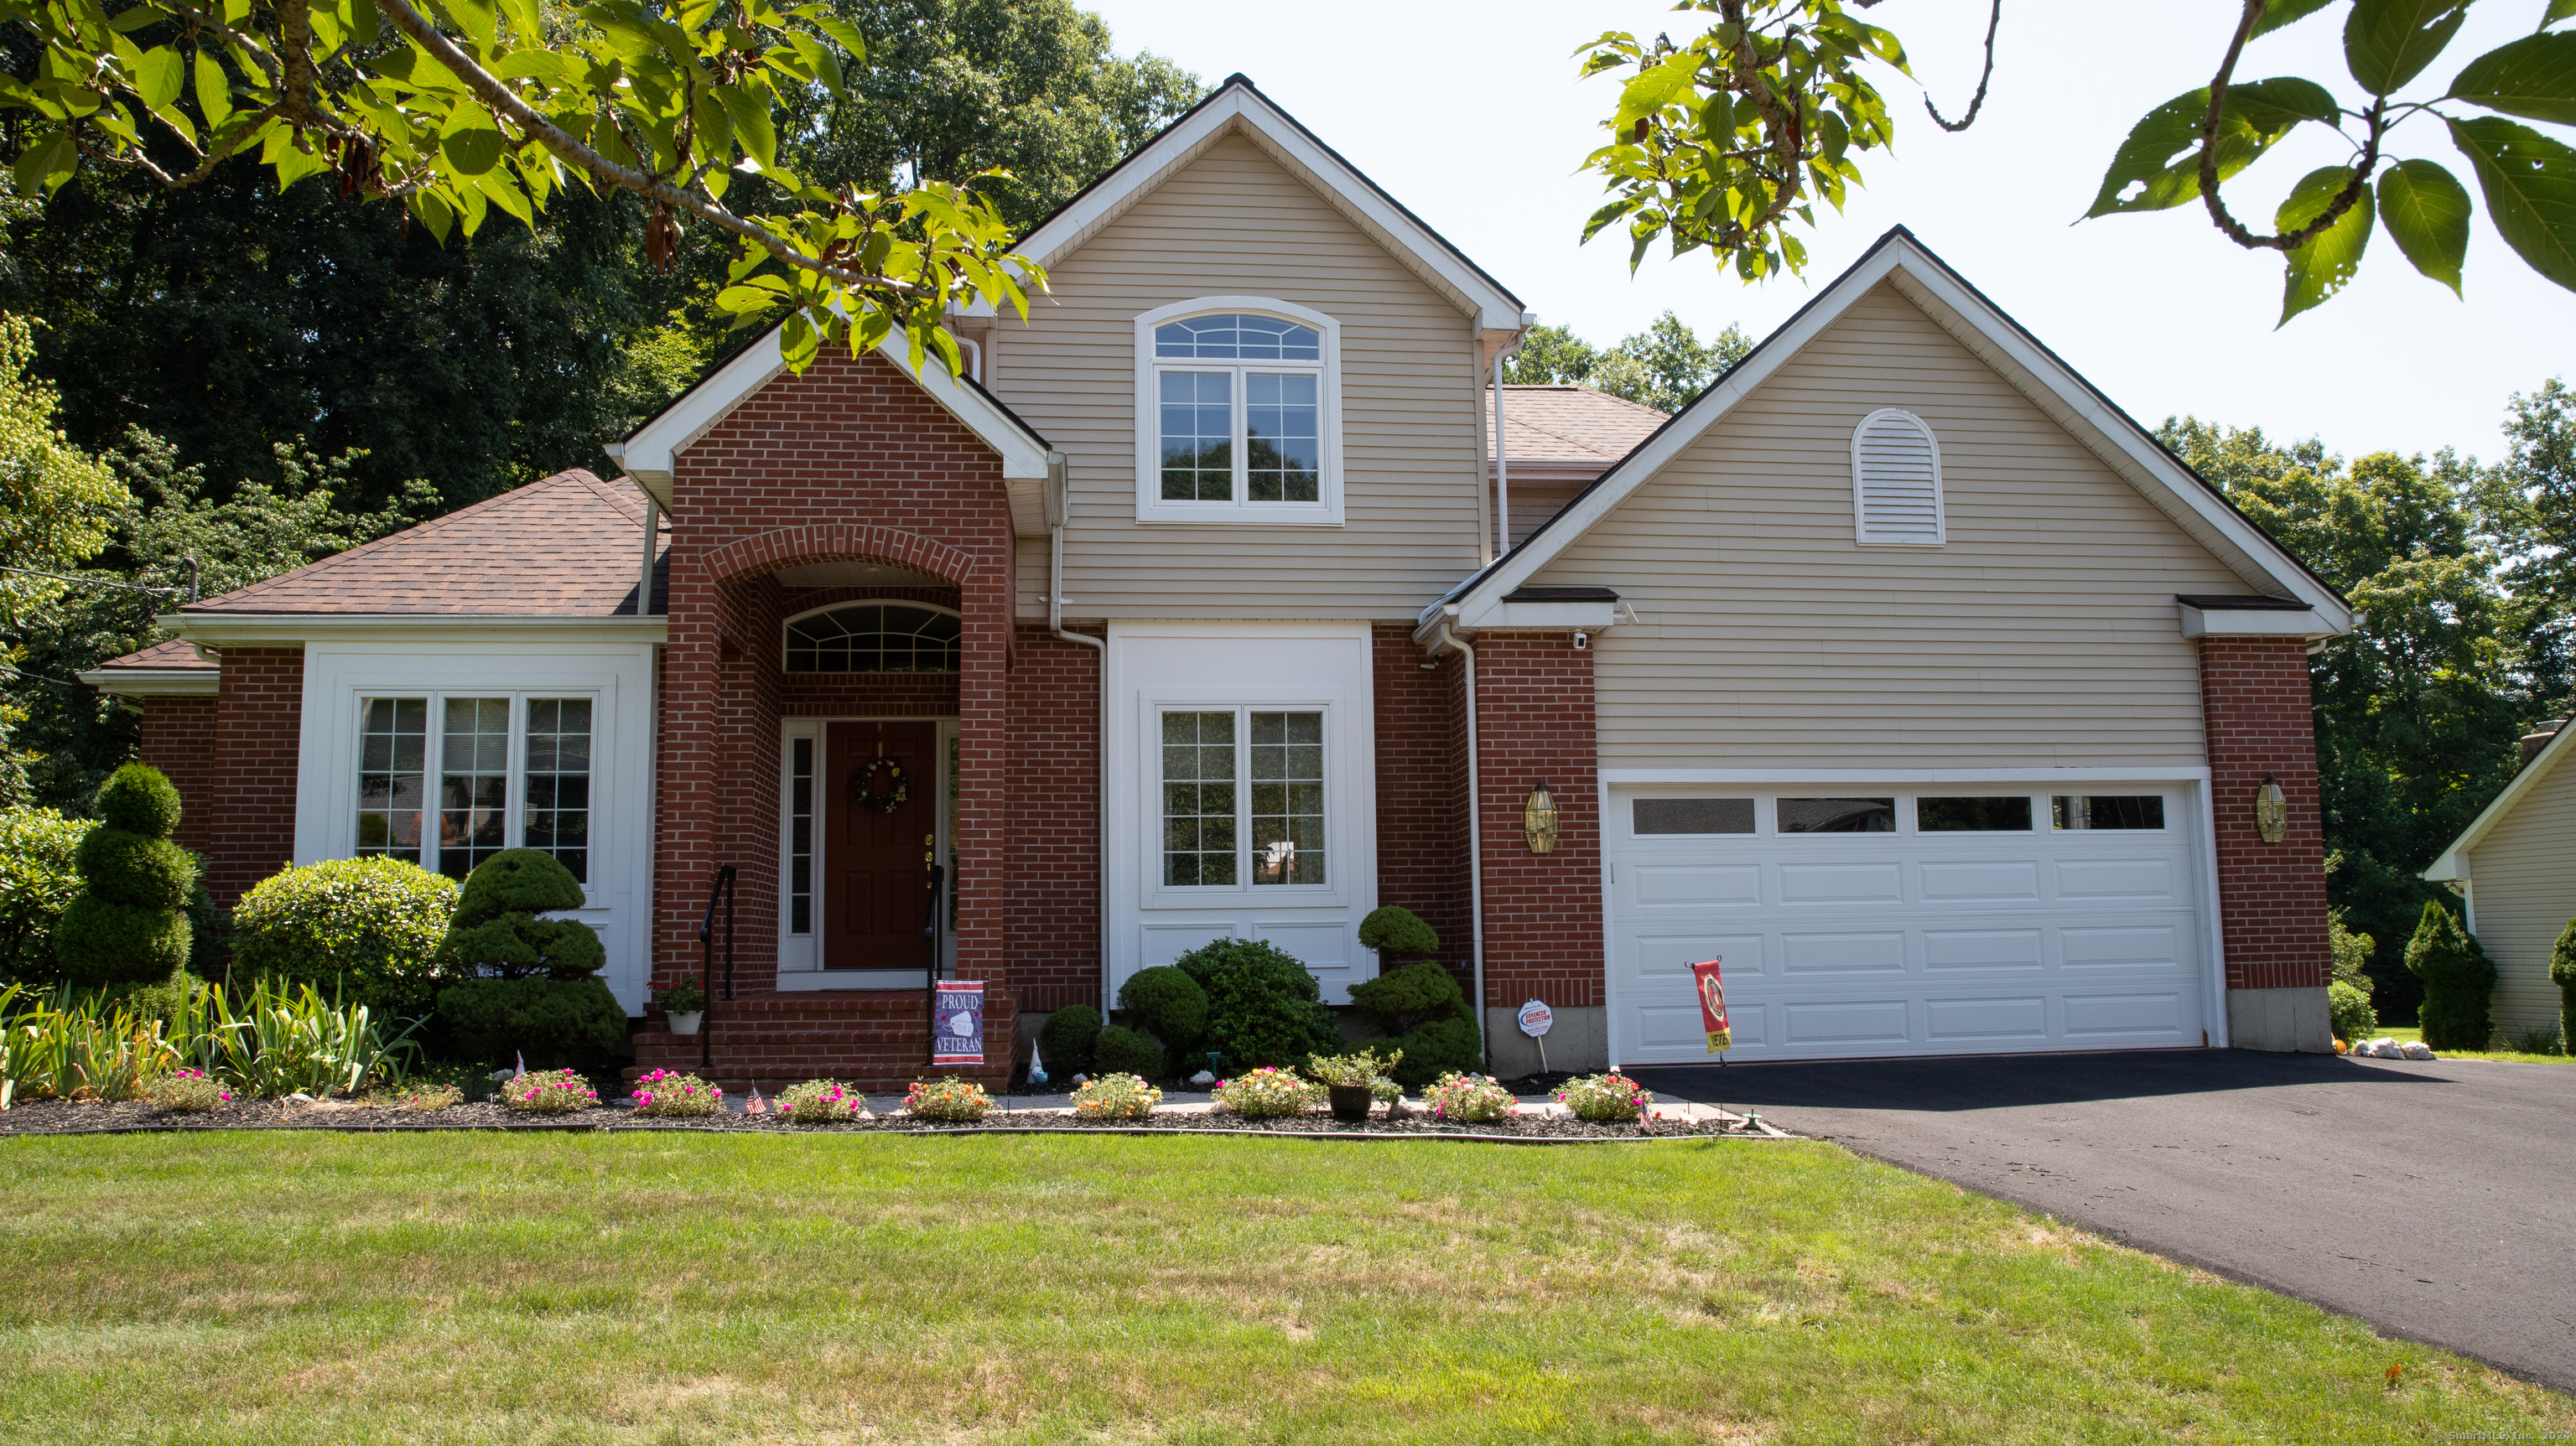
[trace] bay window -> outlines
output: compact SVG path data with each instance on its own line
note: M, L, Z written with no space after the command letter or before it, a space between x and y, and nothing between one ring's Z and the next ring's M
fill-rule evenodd
M589 834L593 698L435 693L408 697L361 697L355 853L402 858L461 881L475 865L508 846L536 848L558 858L578 882L590 881Z

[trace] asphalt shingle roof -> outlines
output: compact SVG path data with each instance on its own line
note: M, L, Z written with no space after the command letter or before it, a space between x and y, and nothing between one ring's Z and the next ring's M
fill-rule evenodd
M201 657L192 645L184 641L173 639L154 644L138 652L109 660L97 665L99 671L127 669L160 671L181 670L201 670L211 674L219 670L218 665Z
M287 614L601 617L633 613L647 498L629 478L605 482L578 468L551 476L272 579L184 606L183 615ZM655 613L667 586L667 532L657 544Z
M1509 461L1520 462L1591 465L1604 468L1624 456L1668 419L1661 411L1583 386L1570 384L1506 385L1504 405ZM1489 456L1493 441L1491 391L1488 386L1485 424Z

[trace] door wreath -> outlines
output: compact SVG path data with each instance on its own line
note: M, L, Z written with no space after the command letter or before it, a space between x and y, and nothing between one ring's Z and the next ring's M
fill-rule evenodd
M853 772L850 778L850 794L852 801L883 814L892 814L904 804L908 797L907 775L893 758L879 757ZM879 771L889 775L889 787L882 793L875 791L874 782Z

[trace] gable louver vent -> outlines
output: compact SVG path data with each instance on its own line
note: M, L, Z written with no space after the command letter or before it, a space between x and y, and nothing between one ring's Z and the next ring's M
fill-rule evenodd
M1853 446L1856 538L1863 544L1940 545L1945 537L1937 446L1931 430L1919 417L1899 409L1883 409L1866 416L1854 433Z

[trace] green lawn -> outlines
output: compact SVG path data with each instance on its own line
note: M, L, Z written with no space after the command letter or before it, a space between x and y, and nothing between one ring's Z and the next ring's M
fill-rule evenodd
M2506 1049L2479 1051L2449 1050L2436 1052L2444 1059L2472 1059L2504 1062L2562 1064L2576 1063L2576 1058L2560 1053L2542 1054ZM2414 1027L2384 1027L2371 1037L2390 1037L2402 1043L2421 1039L2421 1030Z
M1242 1442L2381 1441L2576 1431L2576 1403L2294 1302L2113 1247L2010 1207L1815 1144L1695 1141L1574 1149L1202 1139L435 1135L409 1138L244 1135L0 1139L0 1440L58 1442Z

